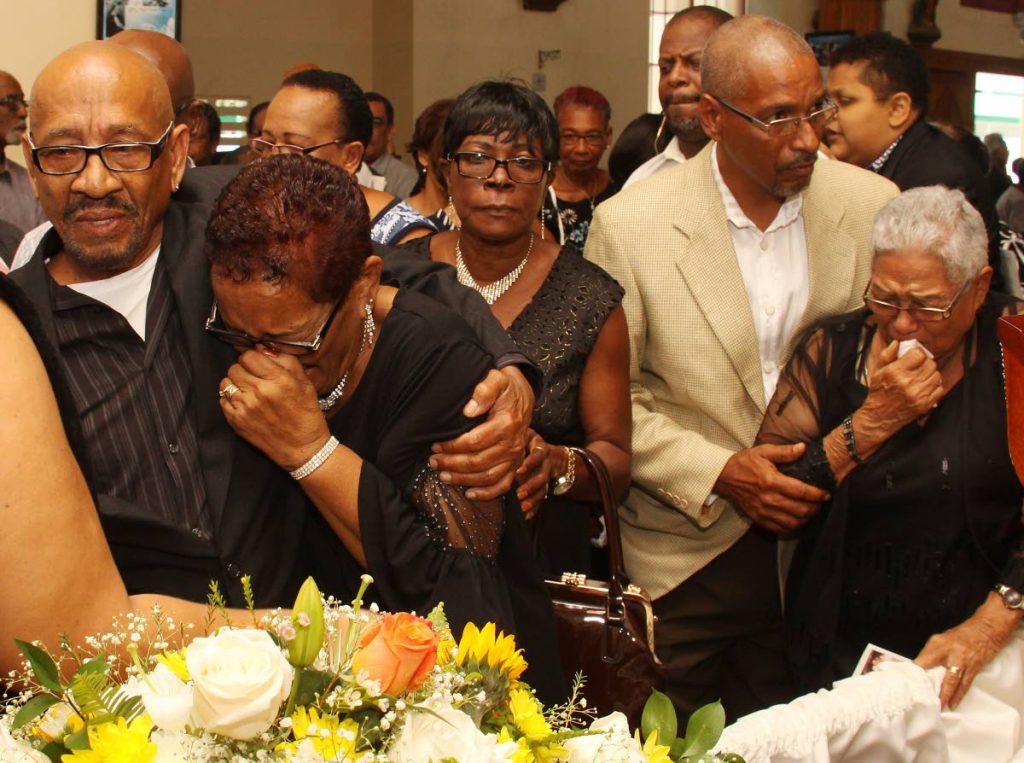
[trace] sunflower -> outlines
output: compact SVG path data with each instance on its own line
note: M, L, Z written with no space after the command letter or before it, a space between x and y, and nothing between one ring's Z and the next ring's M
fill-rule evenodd
M64 763L149 763L155 759L158 751L157 745L148 739L154 723L148 716L144 715L135 719L129 724L122 718L88 728L89 750L77 749L69 755L63 755L61 759Z
M459 666L470 670L487 671L497 671L504 677L511 681L517 681L527 667L521 648L517 650L514 636L498 632L493 623L487 623L481 631L476 625L470 622L465 625L458 648L456 661Z

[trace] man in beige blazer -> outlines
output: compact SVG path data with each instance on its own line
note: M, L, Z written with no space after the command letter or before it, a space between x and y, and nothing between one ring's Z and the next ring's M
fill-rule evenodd
M684 712L721 696L730 719L791 696L783 655L776 533L795 529L818 509L826 494L780 473L775 464L799 458L804 446L753 446L774 382L798 335L818 318L860 307L869 272L871 227L876 212L898 192L893 184L869 172L817 156L821 132L832 113L813 54L799 35L780 23L760 17L741 17L719 28L703 52L701 119L713 142L692 160L633 186L597 208L585 255L611 273L625 288L624 306L630 330L634 433L632 485L620 515L627 574L656 598L658 650L669 669L669 695ZM774 304L792 305L787 330L772 329ZM764 301L750 304L762 291L779 295L784 302ZM773 330L779 352L766 356Z

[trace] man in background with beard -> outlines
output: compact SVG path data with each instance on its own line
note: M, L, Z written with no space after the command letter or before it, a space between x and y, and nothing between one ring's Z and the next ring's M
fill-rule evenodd
M733 18L728 12L711 6L699 5L679 11L670 19L663 32L659 49L659 95L663 108L662 124L659 132L667 130L672 137L665 149L641 165L630 175L624 187L681 163L697 154L708 142L697 112L701 91L701 79L700 72L703 49L710 35L719 27Z
M711 143L683 164L628 188L597 208L584 255L606 269L625 289L624 307L629 328L633 434L632 485L620 512L624 559L629 578L652 594L657 617L656 646L668 669L668 695L685 714L720 696L730 719L791 698L792 689L784 656L776 534L790 532L815 515L826 493L783 474L777 466L801 457L805 445L751 447L795 338L817 319L861 306L870 266L870 233L875 214L898 190L892 183L865 170L816 157L823 130L836 111L825 92L814 53L798 33L769 17L744 16L724 24L708 39L701 64L700 120Z

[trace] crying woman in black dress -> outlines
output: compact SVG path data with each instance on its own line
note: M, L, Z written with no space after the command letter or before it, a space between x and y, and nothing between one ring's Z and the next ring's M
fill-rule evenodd
M1018 311L1021 303L990 292L986 232L981 218L961 193L936 186L909 190L883 208L874 224L872 269L863 310L823 321L798 344L772 399L758 442L807 442L806 455L793 466L794 476L830 491L832 498L801 532L787 588L790 660L801 689L812 690L849 675L868 641L913 658L923 666L945 665L942 702L956 706L978 671L999 651L1021 619L1018 592L1024 591L1024 536L1021 521L1022 490L1009 459L997 317Z
M461 489L446 486L428 465L432 443L456 437L474 424L461 413L465 401L493 363L465 322L439 304L416 294L380 285L381 259L372 253L365 202L353 179L327 163L304 157L274 156L245 167L218 199L206 235L217 312L209 327L241 353L221 384L221 405L227 421L243 439L293 474L326 523L308 542L317 546L314 558L337 560L316 574L354 583L365 570L374 576L373 599L387 609L426 612L442 600L456 634L465 622L495 622L526 648L534 685L546 696L558 696L550 677L558 675L551 605L538 577L530 570L522 520L512 500L470 501Z

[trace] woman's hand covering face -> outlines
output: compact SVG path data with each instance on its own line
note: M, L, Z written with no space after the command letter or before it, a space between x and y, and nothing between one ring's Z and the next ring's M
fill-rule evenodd
M941 376L935 361L919 349L913 349L901 358L897 358L898 342L893 341L879 353L877 364L873 370L869 382L869 392L861 411L874 426L891 428L893 434L909 423L929 413L938 403L944 394Z
M224 389L230 381L240 390L220 401L226 420L236 433L284 469L294 470L310 459L330 436L324 415L319 409L316 391L298 360L291 356L248 350L240 355L237 362L229 368L226 379L221 381L220 388Z

